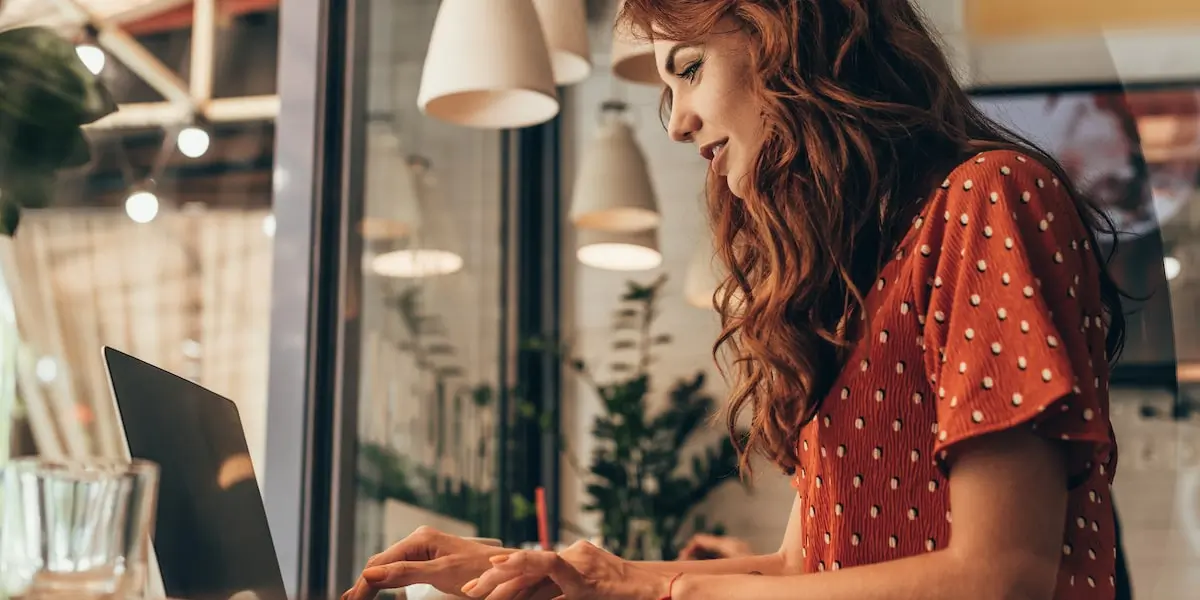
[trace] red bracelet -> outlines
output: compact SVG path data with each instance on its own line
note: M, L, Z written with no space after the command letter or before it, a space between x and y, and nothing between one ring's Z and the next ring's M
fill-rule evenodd
M668 594L659 600L673 600L673 589L676 582L682 577L683 573L676 573L672 578L669 583L668 588Z

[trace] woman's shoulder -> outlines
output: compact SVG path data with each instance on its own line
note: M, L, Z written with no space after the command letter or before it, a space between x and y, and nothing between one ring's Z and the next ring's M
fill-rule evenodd
M926 206L924 218L936 224L957 221L965 227L975 217L991 221L1011 219L1019 222L1037 216L1033 223L1037 224L1042 216L1047 216L1052 225L1056 216L1063 220L1056 229L1067 228L1075 230L1079 219L1076 203L1067 184L1060 179L1057 170L1035 155L1015 149L998 149L978 153L954 167L934 192Z

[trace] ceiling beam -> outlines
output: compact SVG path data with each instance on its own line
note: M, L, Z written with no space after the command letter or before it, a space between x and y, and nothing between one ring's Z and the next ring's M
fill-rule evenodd
M78 0L54 0L61 8L75 13L80 20L91 25L98 33L96 41L169 102L190 107L193 103L186 85L174 71L165 65L139 42L117 25L92 12Z
M168 102L134 103L121 104L118 111L87 126L88 129L115 129L150 128L176 125L189 122L193 117L194 111L199 112L205 120L211 123L218 123L274 120L279 112L280 100L278 95L266 95L234 98L214 98L200 105L198 111L189 106L182 106Z

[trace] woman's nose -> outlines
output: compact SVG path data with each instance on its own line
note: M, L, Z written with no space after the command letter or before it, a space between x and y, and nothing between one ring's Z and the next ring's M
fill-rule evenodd
M699 129L701 125L700 119L692 112L682 108L677 105L672 110L670 119L668 123L668 134L673 141L687 143L692 142L696 133Z

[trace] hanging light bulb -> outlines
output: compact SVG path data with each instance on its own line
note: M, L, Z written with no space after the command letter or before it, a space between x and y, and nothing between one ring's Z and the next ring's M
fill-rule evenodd
M87 69L94 75L99 75L103 70L106 64L106 54L104 50L94 44L86 43L77 45L75 49L78 57Z
M652 269L662 265L662 256L658 248L658 232L656 228L635 232L615 232L583 229L577 230L577 258L582 264L596 268L617 271L642 271Z
M637 143L632 128L622 117L628 105L617 101L609 101L601 105L605 120L583 158L575 185L570 215L571 221L580 228L622 232L643 230L657 227L661 221L658 205L645 157Z
M149 223L155 219L159 211L159 199L153 192L146 190L138 190L131 193L127 198L125 202L125 210L130 219L137 223L142 224Z
M558 115L559 107L550 57L539 17L530 0L444 0L438 11L424 65L418 97L418 105L425 114L454 124L485 129L520 128L545 122Z
M1165 276L1168 281L1172 280L1179 276L1182 270L1182 264L1180 260L1173 256L1164 256L1164 272Z
M415 156L410 158L408 163L417 192L415 196L422 207L437 207L433 210L421 210L422 228L408 240L408 247L377 254L371 259L370 270L381 276L403 278L416 278L446 275L457 272L465 266L462 255L454 250L456 238L453 223L448 221L444 203L437 201L435 187L428 160L423 157Z
M269 213L263 217L262 228L263 234L269 237L274 237L276 230L276 219L274 213Z
M658 71L653 46L648 35L631 24L621 23L613 28L611 59L611 68L614 75L623 80L631 83L651 85L662 85L663 81Z
M532 0L539 15L548 45L555 82L559 85L571 85L586 80L592 69L591 56L586 17L586 11L583 0Z
M201 128L193 125L186 127L179 131L176 142L180 152L187 157L192 158L198 158L204 155L210 147L211 140L208 132Z

